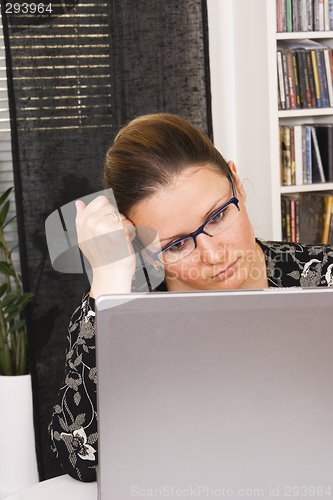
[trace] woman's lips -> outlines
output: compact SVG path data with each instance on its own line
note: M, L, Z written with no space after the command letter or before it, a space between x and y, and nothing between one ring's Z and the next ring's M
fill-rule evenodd
M220 270L219 272L210 278L208 278L215 281L219 281L224 280L228 278L233 275L237 267L238 263L238 258L236 261Z

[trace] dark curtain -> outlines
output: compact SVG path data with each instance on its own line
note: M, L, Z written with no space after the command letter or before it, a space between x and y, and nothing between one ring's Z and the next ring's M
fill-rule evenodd
M33 383L37 458L41 480L61 474L62 470L51 452L47 429L56 395L62 381L67 328L70 317L88 283L84 275L59 274L52 269L47 252L44 224L47 216L58 207L81 196L101 190L102 165L105 153L120 127L136 116L153 112L171 112L186 118L212 138L206 0L114 0L106 2L76 1L59 2L52 12L18 15L5 12L5 1L1 0L4 29L12 136L13 160L21 261L24 289L35 293L35 299L27 314L30 360Z

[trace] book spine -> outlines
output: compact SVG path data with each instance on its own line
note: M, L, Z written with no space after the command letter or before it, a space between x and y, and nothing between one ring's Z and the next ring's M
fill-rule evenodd
M293 31L296 32L300 31L299 28L299 8L298 10L299 4L299 0L292 0L292 10L293 22L292 20Z
M295 228L296 236L295 241L296 243L300 243L300 213L299 202L299 198L295 198Z
M333 29L333 0L329 0L329 30L332 31Z
M282 18L281 23L282 21L282 32L286 32L287 30L287 19L286 4L286 0L281 0L281 12Z
M307 60L308 74L310 88L311 100L312 108L316 108L317 104L316 99L316 95L315 84L313 68L312 64L312 60L310 51L306 51Z
M321 103L323 108L327 108L327 99L325 87L324 73L321 55L322 55L322 50L316 50L316 57L318 72L319 77L319 81L321 96Z
M278 49L277 56L278 77L279 83L280 97L282 110L286 110L286 100L284 86L283 68L281 51L279 50Z
M290 128L290 140L291 168L291 185L296 185L296 175L295 156L295 139L294 128L292 125Z
M289 110L290 110L290 97L289 90L288 73L287 62L286 58L286 54L284 50L281 51L282 59L283 73L284 81L284 85L286 101L286 109Z
M321 93L320 88L318 71L317 66L316 55L315 50L311 50L312 65L313 69L315 85L316 97L316 103L318 108L322 107L321 104Z
M325 31L329 31L329 2L328 0L324 0L324 29Z
M282 187L283 183L284 174L283 169L283 133L282 126L279 126L279 152L280 170L280 184Z
M306 130L306 164L307 180L307 184L311 184L312 182L312 158L311 137L311 126L305 126Z
M328 136L328 182L333 182L333 126L329 125Z
M295 207L295 200L296 199L292 198L290 200L290 213L291 233L291 242L296 242L296 226Z
M287 32L292 32L292 0L286 0L287 18Z
M282 21L281 4L281 0L277 0L276 4L277 14L277 31L278 33L282 32Z
M287 237L286 228L286 201L284 197L282 197L281 200L281 223L282 241L286 241Z
M316 133L316 130L314 126L312 126L311 129L312 141L313 139L314 152L316 156L317 164L319 170L320 182L325 182L325 177L322 162Z
M291 209L290 198L286 197L285 199L286 203L286 240L287 242L291 242Z
M333 107L333 89L332 78L330 60L330 56L329 58L330 53L331 53L329 49L325 49L323 53L324 53L325 65L325 70L327 83L328 89L329 103L330 107Z
M313 1L311 0L307 0L307 31L312 31L313 29Z
M296 55L298 70L299 92L300 94L301 108L307 108L306 90L303 63L302 53L303 51L301 48L300 50L296 50Z
M283 128L283 139L282 148L283 170L283 185L288 186L292 185L291 184L291 161L290 138L290 128L286 126L284 127Z
M328 238L328 244L331 246L333 246L333 214L332 212L330 223L329 233Z
M310 84L309 73L307 59L307 51L303 51L302 54L305 83L306 92L307 108L312 108L312 102Z
M287 50L286 53L287 66L288 76L289 89L290 101L290 105L291 109L296 109L296 103L294 86L293 71L293 66L292 55L290 50Z
M295 84L295 93L296 109L300 109L301 108L300 91L299 86L299 82L297 66L297 61L295 49L291 51L292 55L293 73L293 80Z
M324 0L319 0L319 31L324 31Z
M303 177L303 184L307 184L307 137L306 126L302 126L302 161L303 169L302 167Z
M307 0L300 0L299 8L300 14L300 31L307 31L308 22L307 17Z
M302 126L300 125L295 125L294 128L294 135L295 163L295 184L299 186L303 184L303 166L302 143Z
M314 30L317 31L319 30L319 0L314 0Z
M331 221L332 211L333 197L331 196L326 196L325 199L325 206L324 223L324 227L322 239L322 243L324 244L328 244L330 225Z

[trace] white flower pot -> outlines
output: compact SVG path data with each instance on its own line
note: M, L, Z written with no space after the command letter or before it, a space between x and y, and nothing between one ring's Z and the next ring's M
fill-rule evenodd
M0 500L12 493L28 486L38 483L39 480L37 466L33 422L31 375L15 376L0 376L0 431L1 435L0 444Z

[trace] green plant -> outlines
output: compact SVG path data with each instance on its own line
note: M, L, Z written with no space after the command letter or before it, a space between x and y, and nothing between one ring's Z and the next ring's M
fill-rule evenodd
M11 258L11 254L17 245L9 250L4 235L4 229L16 216L6 221L10 206L9 196L12 189L11 187L0 196L0 248L2 259L0 262L0 273L4 275L5 281L0 287L0 375L22 375L28 373L27 351L28 353L27 333L26 333L24 312L26 305L32 300L33 293L23 293L21 275L16 272Z

